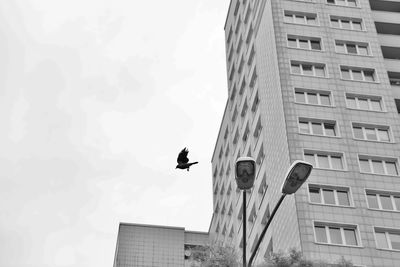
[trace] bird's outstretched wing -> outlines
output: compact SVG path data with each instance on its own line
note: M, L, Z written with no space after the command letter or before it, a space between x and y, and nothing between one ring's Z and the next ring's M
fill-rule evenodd
M185 164L189 162L189 160L187 156L188 152L189 152L186 147L179 153L177 160L178 164Z

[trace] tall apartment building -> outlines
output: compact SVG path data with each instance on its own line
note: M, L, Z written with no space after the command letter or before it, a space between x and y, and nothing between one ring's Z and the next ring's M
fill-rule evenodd
M199 250L203 247L208 245L209 241L208 233L204 232L187 231L182 227L161 226L142 224L120 223L118 233L114 262L113 267L189 267L200 266L200 263L193 259L192 255L193 251Z
M214 212L210 230L212 240L236 247L238 251L242 250L242 221L247 219L247 254L253 251L260 234L281 194L280 189L285 173L292 162L299 159L311 162L315 168L308 180L295 195L286 197L257 252L256 263L271 253L295 247L302 250L306 258L334 262L342 256L359 266L400 266L400 114L400 1L364 0L231 0L225 26L228 97L212 160L213 176L213 198ZM247 195L247 218L242 218L242 194L237 189L234 177L234 162L240 156L252 156L257 162L257 176L254 187Z

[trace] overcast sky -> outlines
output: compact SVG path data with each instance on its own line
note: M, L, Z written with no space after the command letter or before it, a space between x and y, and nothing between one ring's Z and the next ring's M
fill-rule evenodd
M119 222L125 222L180 226L190 230L208 231L212 213L211 159L227 96L224 37L223 29L229 1L201 0L159 0L153 1L119 0L0 0L0 267L68 266L91 267L112 266ZM188 159L201 162L188 171L175 170L177 153L186 145L190 151Z

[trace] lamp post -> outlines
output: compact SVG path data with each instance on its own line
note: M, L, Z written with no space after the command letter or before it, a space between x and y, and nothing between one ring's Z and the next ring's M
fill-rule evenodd
M286 177L281 190L282 194L270 216L265 227L264 228L256 245L249 260L249 264L248 267L250 267L253 261L258 249L275 214L286 196L286 195L295 193L301 186L306 180L309 176L312 170L313 166L309 163L302 161L297 160L291 165L286 175Z
M256 164L254 159L250 157L241 157L236 160L235 166L235 177L238 188L243 191L243 200L242 207L243 213L242 217L243 223L242 227L243 229L243 238L242 236L243 242L243 267L247 267L246 250L246 220L247 222L246 213L246 203L247 205L246 196L246 190L253 188L255 178L256 168Z

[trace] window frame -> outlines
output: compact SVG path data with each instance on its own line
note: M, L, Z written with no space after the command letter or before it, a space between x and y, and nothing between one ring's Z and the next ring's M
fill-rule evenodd
M341 138L338 122L336 120L328 119L311 118L307 117L297 117L298 127L298 133L300 134L316 136L329 137L337 138ZM313 133L313 129L312 124L314 123L321 124L321 126L323 134L317 134ZM334 125L334 129L335 135L327 135L326 133L326 129L325 125L329 125L327 124L332 124ZM301 132L300 122L307 122L309 131L308 133Z
M320 26L320 22L318 17L318 13L314 13L299 11L287 10L283 10L283 21L284 23L300 25L308 26L319 27ZM301 16L305 17L304 18L305 23L300 23L296 22L296 15ZM315 20L315 24L308 24L307 21L307 15L311 15L310 18L314 18ZM286 15L287 13L291 14L291 21L287 21L287 19L285 18L290 17ZM311 16L314 15L316 16Z
M400 234L400 228L392 228L377 226L373 226L373 230L376 248L376 249L380 250L393 251L400 252L400 249L394 249L392 248L392 244L390 238L390 233ZM376 235L377 231L381 233L385 233L386 240L388 247L389 248L384 248L378 247L378 244Z
M314 243L321 245L337 246L344 247L363 248L362 241L358 224L353 224L337 222L325 221L316 220L312 220L313 229L314 237ZM342 244L332 243L331 236L330 237L329 227L334 228L339 228L341 233ZM346 240L344 232L345 229L354 229L354 231L356 238L357 245L351 245L345 244ZM318 241L317 240L316 229L315 231L316 226L321 226L325 227L325 234L327 241L326 243Z
M356 93L344 93L346 105L346 108L354 110L365 111L374 112L378 112L383 113L387 112L383 97L382 96L372 95L364 95ZM360 108L359 102L360 97L362 99L367 99L369 109L364 109ZM372 109L372 106L371 101L373 101L373 100L377 101L378 99L381 107L381 110L376 110ZM348 98L355 98L356 106L356 108L350 106Z
M352 128L353 139L363 141L375 142L382 143L395 143L394 141L394 137L390 126L386 125L371 124L369 123L357 122L351 121L350 124L351 130ZM378 139L380 139L378 130L386 130L389 138L389 141L384 141ZM367 137L366 128L374 129L376 138L378 138L376 140L368 139ZM357 138L355 135L354 128L356 127L361 128L362 130L363 135L364 139Z
M332 151L324 151L312 149L304 148L303 151L303 160L307 162L308 162L305 158L305 154L313 154L314 156L314 160L315 164L313 164L313 168L323 170L343 171L348 171L347 166L346 157L344 152ZM328 161L330 166L332 166L331 156L340 156L343 169L325 168L317 166L320 165L318 161L318 155L324 156L328 156Z
M288 34L287 34L287 40L286 38L287 43L287 47L293 49L298 49L303 50L310 51L325 52L322 40L322 37L301 36L300 35ZM312 45L311 42L314 41L319 41L319 43L321 48L320 50L314 49L312 49ZM307 40L307 43L309 48L302 48L300 45L300 40ZM289 45L289 41L290 37L292 39L296 39L296 47L293 47Z
M395 196L400 198L400 192L377 189L365 188L364 190L367 206L367 208L371 210L380 211L391 212L400 213L400 204L398 207L397 205L395 199L394 201ZM389 195L393 209L384 209L382 205L380 197L382 195ZM370 207L368 200L368 195L371 194L375 194L378 205L378 208L374 208Z
M347 40L335 39L333 41L335 49L335 52L339 54L352 55L354 55L366 57L373 57L372 51L370 47L370 43L368 42L351 41ZM356 54L348 52L347 45L355 45L357 53ZM367 53L367 55L360 54L359 51L359 47L362 45L366 45ZM345 47L346 52L342 52L338 51L337 46L337 44L338 42L343 44Z
M379 81L377 73L376 68L369 68L354 66L343 65L339 65L339 67L340 79L346 81L360 82L373 83L379 83ZM365 76L366 78L365 72L368 71L372 71L373 73L373 81L366 80ZM362 80L354 79L353 72L355 71L360 71L363 79ZM345 78L344 79L342 71L344 70L348 70L349 72L350 79Z
M348 208L355 208L353 199L352 194L351 187L347 186L336 185L328 184L308 183L307 185L308 191L307 189L308 195L308 199L310 204L317 205L330 206ZM312 201L310 191L309 192L310 187L313 188L317 188L321 191L320 192L324 189L333 190L334 194L335 204L333 204L325 203L325 200L322 193L320 193L321 195L321 201L320 203ZM348 196L349 204L348 206L339 204L339 199L337 193L337 191L346 191Z
M289 59L290 73L292 75L305 76L307 77L324 78L326 79L330 77L329 76L328 67L326 63L311 62L301 61ZM304 74L304 69L303 65L311 65L313 74L312 75ZM318 66L323 66L324 74L326 75L322 76L318 76L317 77L315 67ZM292 64L294 64L299 65L300 71L300 73L297 73L293 72Z
M357 154L357 156L359 168L360 173L364 174L379 175L387 176L396 177L400 176L399 159L396 157L380 156L376 155L362 154ZM372 161L378 161L382 162L382 166L385 173L376 173L372 171L374 171L374 167ZM394 162L395 164L397 174L396 175L390 174L388 174L386 164L386 162ZM364 160L368 160L368 161L370 172L363 171L361 167L360 159Z
M321 90L304 88L300 87L295 87L293 88L294 98L294 102L300 104L306 105L310 105L326 107L335 107L334 102L333 95L331 91ZM317 96L317 100L318 104L310 103L309 104L308 94L316 94ZM322 104L321 97L322 94L325 95L327 94L329 98L330 102L331 105L326 105ZM296 99L296 93L303 93L306 101L304 102L298 102Z
M354 6L352 6L348 5L348 0L344 0L345 4L346 3L345 5L338 4L337 5L336 0L332 0L336 3L329 3L327 0L326 3L328 5L343 7L355 8L359 8L359 9L361 8L361 4L360 1L356 0L355 1L356 5Z
M331 28L343 30L356 31L360 31L362 32L366 31L366 25L365 27L364 19L362 18L347 17L334 15L329 15L329 23ZM342 25L342 21L344 20L348 20L350 25L350 28L343 28ZM355 22L360 22L360 25L361 29L354 29L353 23ZM337 27L333 26L332 21L332 19L338 20L339 27Z

